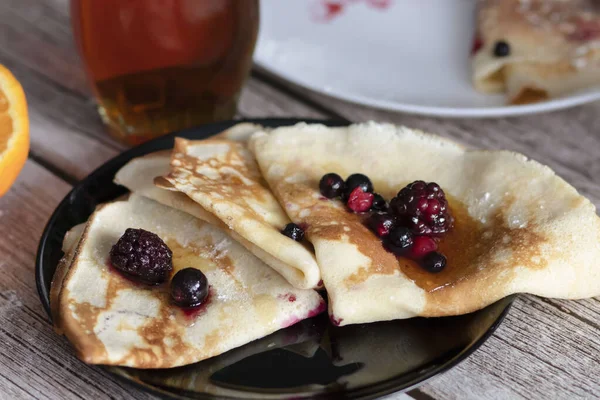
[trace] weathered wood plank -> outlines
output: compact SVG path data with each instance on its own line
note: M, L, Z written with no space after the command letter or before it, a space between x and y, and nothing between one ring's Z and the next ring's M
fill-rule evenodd
M329 118L326 114L320 112L288 96L272 87L257 79L250 78L247 82L242 92L238 109L241 116L258 118L261 117L284 117L307 118Z
M116 381L100 368L89 366L77 360L66 340L53 332L37 295L34 276L34 260L38 242L45 223L58 203L71 187L29 160L14 186L0 201L0 246L2 279L0 279L0 398L102 399L116 398L131 399L149 399L153 397Z
M598 329L581 320L575 312L566 313L553 303L533 296L522 296L515 303L506 320L492 337L472 356L458 366L420 388L424 392L437 398L482 399L505 399L520 398L537 399L556 398L573 399L596 398L600 392L600 382L592 377L600 373L598 362L600 351L600 338ZM560 302L563 306L573 309L583 307L594 300ZM597 320L600 316L600 308L589 310L589 317Z

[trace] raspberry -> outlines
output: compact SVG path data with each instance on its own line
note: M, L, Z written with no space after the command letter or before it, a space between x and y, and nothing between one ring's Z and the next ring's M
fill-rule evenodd
M410 257L414 259L419 259L423 257L429 253L437 250L437 244L434 239L428 236L415 236L413 240L413 245L410 251Z
M401 223L409 227L415 235L426 235L439 236L445 233L451 229L453 224L453 219L449 212L448 205L444 192L439 185L433 182L429 183L422 181L416 181L404 187L390 203L390 209L397 216Z
M162 283L167 279L172 269L172 252L160 237L153 233L142 229L138 229L128 228L115 245L111 248L110 255L110 259L113 266L127 276L137 281L151 285Z
M357 173L351 175L346 179L345 184L345 191L344 195L346 199L349 198L350 194L358 187L362 188L362 192L373 192L373 185L370 179L366 175Z
M473 40L471 51L471 55L475 55L483 46L484 45L483 41L479 35L476 35Z
M350 194L347 201L347 205L353 212L360 213L368 211L371 207L373 203L374 197L373 193L363 191L363 189L361 186L357 186Z

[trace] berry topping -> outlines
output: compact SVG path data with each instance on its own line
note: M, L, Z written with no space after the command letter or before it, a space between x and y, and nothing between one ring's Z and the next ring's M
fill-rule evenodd
M343 179L337 174L333 173L328 173L321 178L319 185L320 190L321 194L327 198L334 198L342 196L345 188L345 183Z
M504 41L499 41L495 44L493 52L495 56L498 57L504 57L509 55L510 53L510 47L508 43Z
M204 302L208 295L209 290L207 278L200 270L193 268L185 268L176 273L171 282L170 293L173 303L180 307L184 307L186 308L199 306Z
M386 238L386 246L389 250L398 255L404 254L413 244L413 236L409 229L403 226L397 226L390 230L390 231Z
M395 223L395 218L391 215L387 213L374 213L367 219L366 223L367 227L374 232L377 236L381 238L389 234L390 230L394 227Z
M356 187L361 187L363 192L373 192L373 185L369 178L365 175L356 173L349 176L346 180L345 184L346 188L345 189L345 194L347 198L353 192Z
M368 211L371 207L373 203L374 197L373 193L367 192L364 191L362 186L357 186L350 194L347 201L347 205L353 212L360 213Z
M445 268L446 264L446 257L438 252L434 251L424 256L421 262L421 266L428 271L434 273L440 272Z
M473 55L477 53L483 46L483 41L479 35L476 35L473 40L471 51L471 55Z
M437 244L434 239L428 236L415 236L413 240L413 245L410 251L410 257L414 259L419 259L432 252L437 250Z
M296 241L300 242L303 240L304 236L304 230L299 226L293 223L288 223L281 232L284 235Z
M388 207L387 203L384 198L380 194L374 193L373 203L371 207L372 212L373 211L386 211Z
M453 224L453 220L449 212L448 205L444 192L439 185L433 182L427 183L423 181L415 181L402 189L394 199L390 202L390 209L400 220L402 224L408 226L415 235L441 235L450 230Z
M111 248L110 255L110 259L113 266L127 276L137 281L150 285L162 283L167 279L172 269L172 252L160 237L153 233L142 229L138 229L128 228L115 245Z

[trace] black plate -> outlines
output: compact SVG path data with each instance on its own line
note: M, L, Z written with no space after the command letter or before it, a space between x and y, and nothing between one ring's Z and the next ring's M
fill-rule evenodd
M165 397L184 398L272 398L276 399L321 398L372 398L398 391L405 391L452 367L472 353L492 334L509 310L514 297L509 297L475 313L455 317L428 319L422 318L349 326L340 328L331 326L323 314L214 358L188 366L165 370L142 370L114 367L106 368L113 374L137 385L143 389ZM42 236L37 254L36 275L37 286L42 303L49 315L49 292L52 276L62 255L61 246L64 235L74 225L85 222L98 204L115 199L127 191L111 182L119 168L133 158L155 151L172 147L175 135L197 140L207 138L241 121L229 121L199 127L156 139L125 152L110 160L76 185L60 204L51 217ZM294 119L257 119L246 121L272 127L294 124L301 121ZM332 121L307 121L339 126L345 124Z

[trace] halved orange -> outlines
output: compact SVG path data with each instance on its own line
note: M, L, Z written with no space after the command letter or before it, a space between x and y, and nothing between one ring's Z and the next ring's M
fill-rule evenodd
M0 197L4 195L15 181L19 173L23 167L27 159L29 148L29 124L26 101L24 92L20 84L8 69L0 64Z

